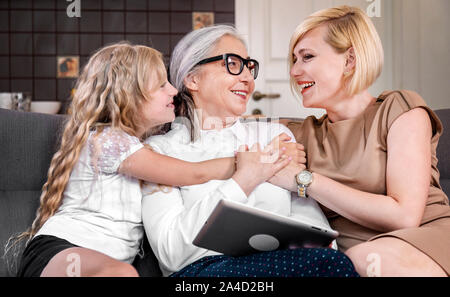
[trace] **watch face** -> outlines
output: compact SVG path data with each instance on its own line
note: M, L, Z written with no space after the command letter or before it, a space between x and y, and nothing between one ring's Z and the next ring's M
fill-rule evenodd
M297 181L301 184L309 184L311 182L312 176L310 172L306 171L301 171L297 176Z

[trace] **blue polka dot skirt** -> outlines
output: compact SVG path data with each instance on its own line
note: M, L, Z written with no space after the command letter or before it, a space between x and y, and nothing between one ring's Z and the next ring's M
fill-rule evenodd
M234 257L222 255L212 256L205 257L185 267L178 272L172 274L171 277L275 277L359 277L353 265L349 258L341 252L328 248L300 248L296 249L281 250L258 253L246 256Z

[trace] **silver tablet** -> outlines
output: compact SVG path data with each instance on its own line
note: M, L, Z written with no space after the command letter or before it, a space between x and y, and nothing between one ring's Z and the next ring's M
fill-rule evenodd
M257 252L299 247L328 247L334 239L338 237L339 233L334 230L316 226L299 220L283 216L236 202L221 199L195 238L193 242L196 246L215 251L232 256L240 256Z

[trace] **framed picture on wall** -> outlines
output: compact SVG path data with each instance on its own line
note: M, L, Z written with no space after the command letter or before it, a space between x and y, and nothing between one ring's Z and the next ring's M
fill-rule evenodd
M58 56L57 59L57 78L77 78L79 74L79 57L77 56Z
M215 24L214 23L214 13L212 12L193 12L192 15L193 30L195 30Z

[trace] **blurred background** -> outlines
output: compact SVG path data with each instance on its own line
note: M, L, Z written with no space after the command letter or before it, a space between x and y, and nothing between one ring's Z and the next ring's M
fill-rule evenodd
M107 44L122 40L154 47L163 53L167 63L175 44L189 31L213 23L226 23L235 24L248 43L250 55L261 63L261 71L256 83L256 90L264 99L252 98L249 103L247 114L263 114L267 116L305 117L311 114L321 115L324 111L302 108L301 99L291 93L288 83L287 56L289 39L296 26L311 13L320 9L344 4L357 6L369 13L381 37L385 52L385 65L382 75L370 91L375 96L387 89L410 89L419 92L432 109L449 108L450 80L450 0L68 0L0 0L0 102L6 93L27 93L33 102L58 101L62 105L56 112L65 113L78 74L93 51Z

